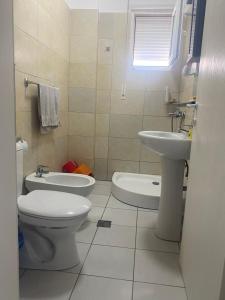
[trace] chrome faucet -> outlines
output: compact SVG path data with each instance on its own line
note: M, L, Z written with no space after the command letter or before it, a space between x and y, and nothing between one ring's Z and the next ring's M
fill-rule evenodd
M185 117L185 112L178 110L174 111L176 112L170 113L169 112L169 116L174 117L172 118L177 118L184 119Z
M49 172L49 170L47 166L42 165L38 165L36 172L36 177L37 177L41 178L43 175L44 174L48 174Z
M184 114L186 113L178 109L172 113L169 113L169 116L172 117L172 121L171 125L172 123L171 127L172 126L171 130L173 131L174 129L173 125L173 121L174 117L176 119L180 119L179 130L179 132L182 128L184 124L186 114Z

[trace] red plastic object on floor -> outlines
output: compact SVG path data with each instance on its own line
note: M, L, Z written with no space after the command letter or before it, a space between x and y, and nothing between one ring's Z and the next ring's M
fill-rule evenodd
M75 161L69 161L65 164L64 164L62 168L63 172L68 173L75 173L73 172L77 169L78 165Z

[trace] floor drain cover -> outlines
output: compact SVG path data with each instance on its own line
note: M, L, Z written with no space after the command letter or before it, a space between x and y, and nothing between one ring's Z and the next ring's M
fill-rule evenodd
M154 185L159 185L161 183L154 181L151 183Z
M99 220L97 224L97 227L111 228L111 223L113 222L104 220Z

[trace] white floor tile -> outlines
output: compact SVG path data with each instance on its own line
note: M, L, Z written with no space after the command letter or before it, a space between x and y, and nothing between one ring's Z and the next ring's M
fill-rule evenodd
M118 200L113 196L111 195L109 199L109 201L107 207L111 208L124 209L134 210L137 211L137 208L133 206L129 205L126 204Z
M104 207L106 207L109 197L110 196L100 195L90 194L88 197L88 198L91 202L93 206Z
M110 228L98 228L95 238L93 243L96 244L103 245L116 246L121 247L134 248L135 246L135 237L136 229L135 227L125 226L112 225L112 227Z
M179 256L175 254L158 252L154 252L142 250L137 250L135 258L135 281L152 283L183 287L184 285L179 266Z
M113 182L109 181L104 180L106 181L102 180L96 180L96 185L103 185L107 186L111 188L112 183Z
M91 210L88 215L88 219L86 219L90 222L92 222L97 223L99 219L100 220L101 219L104 211L104 208L100 207L92 207Z
M138 213L138 217L137 224L138 227L142 227L155 228L157 223L158 214L157 210L156 212L152 211L140 211L139 209Z
M100 195L110 196L111 192L111 184L108 183L110 182L96 182L96 183L93 190L92 190L91 194L95 194Z
M77 274L79 273L81 269L86 258L88 252L91 245L90 244L78 243L77 242L77 247L79 255L80 260L80 264L72 268L65 270L62 271L65 272Z
M131 300L132 294L132 282L120 280L111 279L99 277L87 276L83 275L79 277L79 278L74 291L72 295L71 300L127 300Z
M77 275L73 274L69 274L60 272L36 271L27 271L21 279L20 282L20 300L53 300L51 299L58 300L68 300L73 287L77 279Z
M134 254L134 250L132 249L112 247L105 246L101 246L93 245L91 248L82 270L82 274L93 275L113 278L120 279L132 280L133 276Z
M120 209L106 208L103 217L104 220L111 220L113 225L132 226L136 226L137 213L136 211Z
M97 224L95 223L89 222L85 222L79 229L76 233L76 240L77 242L86 243L92 243L94 236L97 230Z
M187 300L186 294L184 288L165 286L156 285L141 283L134 283L134 289L133 300Z
M154 229L150 229L142 227L138 227L137 230L137 235L136 248L138 249L158 251L171 252L175 253L179 253L179 250L178 243L170 242L162 240L156 237Z

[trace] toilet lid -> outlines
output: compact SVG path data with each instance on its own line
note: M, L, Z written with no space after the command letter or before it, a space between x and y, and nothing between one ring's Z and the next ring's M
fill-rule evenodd
M91 208L91 202L86 198L81 196L68 193L53 191L39 190L35 190L24 196L20 196L18 199L18 207L20 212L26 214L42 218L72 218L89 212Z

